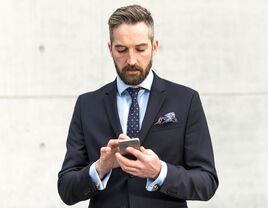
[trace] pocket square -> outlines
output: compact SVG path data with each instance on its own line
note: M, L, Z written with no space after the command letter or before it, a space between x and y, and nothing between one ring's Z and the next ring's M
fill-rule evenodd
M168 123L174 123L178 122L178 121L174 112L169 112L171 113L168 113L158 119L158 121L153 124L155 125L162 125Z

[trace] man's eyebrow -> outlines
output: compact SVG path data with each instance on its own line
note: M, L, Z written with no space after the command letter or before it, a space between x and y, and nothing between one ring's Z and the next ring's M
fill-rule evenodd
M142 43L135 46L137 47L144 46L148 46L148 44L146 43Z
M149 46L148 45L148 43L142 43L135 45L135 47ZM128 46L118 44L114 46L115 48L124 47L126 48Z
M115 45L116 48L122 47L126 47L127 46L121 45Z

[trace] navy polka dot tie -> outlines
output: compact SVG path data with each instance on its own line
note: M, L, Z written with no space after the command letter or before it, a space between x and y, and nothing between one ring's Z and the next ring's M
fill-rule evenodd
M139 105L137 99L138 93L141 88L127 88L127 90L132 99L132 102L129 111L127 125L127 135L131 138L136 138L138 137L139 129Z

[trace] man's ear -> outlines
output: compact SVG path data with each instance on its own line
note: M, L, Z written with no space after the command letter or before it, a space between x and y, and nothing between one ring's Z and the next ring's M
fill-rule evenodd
M153 43L152 47L153 51L153 55L155 55L158 49L158 40L154 40Z
M108 46L111 56L112 54L112 43L110 42L108 42Z

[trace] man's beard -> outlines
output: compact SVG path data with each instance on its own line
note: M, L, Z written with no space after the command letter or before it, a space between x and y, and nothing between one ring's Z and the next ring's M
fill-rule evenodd
M130 85L137 85L143 82L149 73L150 70L152 66L152 58L145 69L144 69L136 64L132 66L128 65L124 67L120 70L115 61L114 62L115 67L118 75L122 80L125 84ZM132 71L131 70L139 71L140 73L137 75L131 75L127 74L128 71Z

